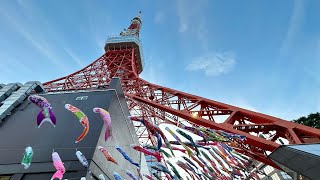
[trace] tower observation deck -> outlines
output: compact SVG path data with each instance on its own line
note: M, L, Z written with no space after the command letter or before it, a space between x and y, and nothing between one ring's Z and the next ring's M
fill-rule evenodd
M134 52L135 62L133 62L137 68L137 74L140 74L143 70L143 55L141 46L142 46L140 38L139 40L139 35L142 25L141 14L141 10L138 15L132 19L129 27L120 33L120 35L116 36L109 36L106 41L105 48L104 48L106 52L112 50L121 50L131 48L135 49L134 50Z

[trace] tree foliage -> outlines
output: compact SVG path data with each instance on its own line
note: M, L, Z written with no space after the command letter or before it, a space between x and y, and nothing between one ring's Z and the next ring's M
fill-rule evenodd
M293 122L301 124L315 128L316 128L320 129L320 114L318 111L317 113L313 113L309 114L306 118L305 116L299 118L295 120L293 120Z

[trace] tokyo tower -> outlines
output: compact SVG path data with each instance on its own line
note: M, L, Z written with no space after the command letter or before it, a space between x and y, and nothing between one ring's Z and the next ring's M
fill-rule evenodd
M132 115L146 119L157 125L164 124L169 124L181 127L181 120L186 121L194 127L205 127L245 136L246 140L238 144L236 150L256 160L279 169L281 169L278 164L271 160L267 155L273 152L280 146L279 139L286 139L289 144L320 143L320 130L309 127L264 114L248 110L183 92L154 84L139 77L139 75L143 70L143 58L142 47L140 37L140 31L142 27L141 12L137 16L133 18L128 28L122 31L119 35L108 37L104 48L105 52L102 56L87 66L80 70L64 77L47 82L43 84L47 92L89 90L106 88L114 77L120 78L123 90L127 100L127 104ZM156 139L148 133L145 127L137 123L135 128L141 144L156 144ZM227 115L227 119L222 123L215 122L216 116Z

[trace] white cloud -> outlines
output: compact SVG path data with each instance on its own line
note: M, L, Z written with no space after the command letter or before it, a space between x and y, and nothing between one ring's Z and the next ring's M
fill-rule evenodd
M77 58L79 57L75 54L69 49L65 47L63 48L65 52L69 55L80 68L85 67L85 63L84 65L83 62L79 59L81 58Z
M221 53L209 53L199 57L195 58L190 64L186 66L186 70L189 71L204 71L206 75L211 76L216 76L230 72L234 67L235 63L235 57L233 53L229 52L225 52Z
M177 14L179 18L179 32L183 32L187 31L188 27L188 23L187 20L188 20L187 16L188 12L188 8L186 8L186 6L183 0L177 0Z
M315 54L316 53L315 57L316 55L316 61L319 62L320 60L320 38L317 39Z
M259 112L258 110L245 100L243 98L240 98L232 100L232 103L230 103L234 106L242 108L248 110L252 111Z
M0 67L3 67L1 71L2 71L1 73L6 75L8 76L5 76L1 75L0 78L0 84L6 84L10 82L11 82L12 74L14 74L15 71L11 68L9 68L10 64L4 63L2 59L1 59L0 63Z
M190 38L194 38L199 41L199 43L205 51L208 51L208 43L209 45L208 36L208 22L206 16L206 12L203 10L207 7L208 3L209 2L204 0L195 4L190 1L178 0L176 4L176 11L178 18L178 32L183 33L190 41ZM187 34L184 32L188 32Z
M307 111L307 112L303 110L296 110L296 108L288 106L285 107L287 108L281 108L281 105L279 105L275 104L274 107L266 107L261 113L269 115L274 117L281 118L281 119L290 121L294 119L296 119L302 116L308 115L310 112L311 111Z
M282 45L280 51L281 55L287 55L290 49L295 37L298 32L300 27L303 22L305 8L303 0L295 0L294 2L293 11L290 19L290 23L287 31L286 36L282 43Z
M200 43L206 52L208 49L208 29L206 25L206 22L205 18L201 18L203 19L201 20L199 25L197 27L196 31L196 35L197 39L201 42Z
M183 32L187 31L188 27L187 23L184 22L180 22L179 32Z
M158 61L152 56L145 56L145 63L143 72L140 75L140 77L151 83L157 84L162 86L166 84L165 82L167 81L166 78L164 74L161 74L161 76L159 76L159 72L164 72L164 65L162 61Z
M256 112L259 112L259 110L252 105L252 100L248 99L248 100L244 97L238 94L239 95L234 96L234 95L229 96L225 98L223 98L219 100L216 101L221 102L234 106L244 109ZM214 117L215 121L215 122L219 123L223 123L229 116L230 115L219 115ZM215 98L210 98L209 96L209 99L213 99Z
M165 13L161 11L160 11L156 12L156 13L154 17L154 21L156 24L160 24L164 22L165 18Z
M177 0L176 7L177 17L178 15L179 21L179 29L178 27L179 32L183 33L188 31L191 27L195 27L198 26L198 18L203 15L203 7L205 7L207 3L207 1L200 1L196 3L191 2L193 1Z
M0 9L0 15L1 15L5 18L6 18L7 22L10 23L16 32L18 33L24 38L41 53L48 58L51 62L53 64L60 69L65 70L63 71L68 72L68 68L64 66L62 62L57 59L59 59L55 54L55 53L50 50L51 48L48 41L49 40L38 38L38 35L34 35L37 33L31 29L26 23L26 21L21 18L20 18L14 13L9 13L12 11L4 11L4 9ZM26 11L30 11L30 9L27 9L25 5L21 7ZM33 13L32 15L38 15L34 13Z

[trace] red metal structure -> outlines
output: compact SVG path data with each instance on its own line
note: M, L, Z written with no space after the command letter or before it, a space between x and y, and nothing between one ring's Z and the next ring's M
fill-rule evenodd
M222 130L246 136L246 139L238 150L247 155L255 159L264 163L278 168L278 166L268 159L266 153L274 151L279 145L276 141L280 138L287 139L290 144L295 144L316 142L320 142L320 130L283 120L278 118L237 107L190 94L153 84L142 79L139 76L143 69L143 58L139 34L142 24L141 18L140 14L132 19L129 27L122 32L117 36L108 37L105 47L105 54L86 67L76 72L61 78L44 83L44 85L47 91L63 91L86 90L101 88L108 85L112 77L120 77L123 89L127 98L128 106L132 114L146 118L157 124L165 123L172 124L179 126L179 121L187 121L194 126L199 126ZM137 124L136 129L139 137L142 143L153 143L153 139L147 132L145 128ZM215 117L224 115L228 116L224 123L215 123Z

